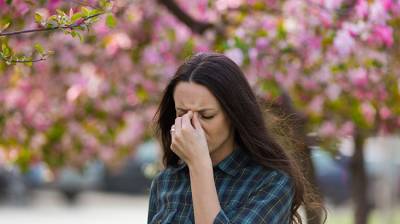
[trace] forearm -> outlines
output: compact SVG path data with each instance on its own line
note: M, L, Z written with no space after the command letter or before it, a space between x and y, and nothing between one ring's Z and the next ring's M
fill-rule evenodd
M215 185L214 180L212 163L211 161L207 162L199 163L189 166L191 187L195 221L196 224L212 224L215 218L221 209Z

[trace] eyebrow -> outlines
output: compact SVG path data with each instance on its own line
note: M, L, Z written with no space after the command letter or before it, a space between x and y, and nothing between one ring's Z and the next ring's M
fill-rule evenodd
M214 110L216 109L209 108L205 108L198 111L199 112L204 112L207 111ZM177 110L187 111L187 109L179 108L178 106Z

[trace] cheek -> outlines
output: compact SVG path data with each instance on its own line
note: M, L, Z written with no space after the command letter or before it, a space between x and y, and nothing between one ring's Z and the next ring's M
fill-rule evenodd
M224 121L224 120L220 118L215 118L217 119L209 120L205 120L201 121L202 128L203 128L206 134L207 140L211 140L212 139L216 140L216 138L224 138L228 131L228 129L227 125Z

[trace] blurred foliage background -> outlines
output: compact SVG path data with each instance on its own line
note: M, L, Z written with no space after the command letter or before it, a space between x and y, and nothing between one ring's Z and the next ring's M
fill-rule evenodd
M99 160L108 167L117 168L143 143L153 139L152 120L164 88L178 66L189 56L201 51L217 51L225 54L241 66L265 109L267 122L288 149L297 154L311 183L317 186L315 166L311 161L313 147L318 146L333 156L340 154L340 140L353 139L353 145L348 164L352 193L355 204L355 223L366 223L369 211L368 182L364 151L367 139L372 137L398 136L400 128L400 51L399 47L400 21L400 2L395 0L215 0L184 1L180 0L124 0L110 1L74 0L68 1L50 0L46 1L0 0L0 165L7 166L17 165L25 172L40 162L56 177L64 167L76 167L82 170L89 162ZM157 169L146 169L151 177Z

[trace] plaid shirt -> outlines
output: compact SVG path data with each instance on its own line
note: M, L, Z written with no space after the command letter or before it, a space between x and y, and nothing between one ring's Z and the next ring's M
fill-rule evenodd
M261 223L276 224L283 224L290 223L290 211L294 194L293 186L288 175L280 171L274 170L269 170L251 161L249 156L240 148L236 148L230 155L223 159L220 163L213 167L214 173L214 178L221 208L214 221L214 224L231 224L235 223L246 224L257 224ZM148 221L149 224L190 224L194 223L194 215L192 201L192 195L188 168L184 163L175 168L169 167L157 175L153 180L151 185L149 206Z

